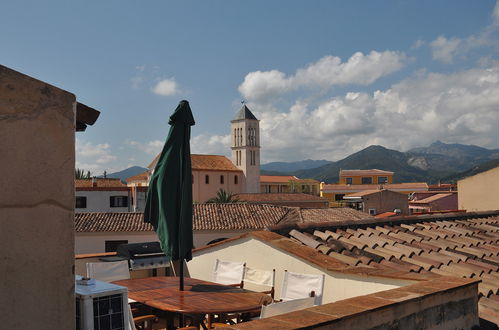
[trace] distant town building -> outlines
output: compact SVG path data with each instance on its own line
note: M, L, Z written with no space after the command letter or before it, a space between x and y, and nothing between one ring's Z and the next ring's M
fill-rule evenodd
M325 208L329 207L329 201L325 198L314 195L302 193L258 193L254 194L246 193L236 195L240 202L245 202L255 204L267 204L285 206L293 207L314 208Z
M331 206L335 207L343 205L343 198L348 194L360 192L368 190L376 190L384 189L405 194L406 196L416 191L424 191L428 190L428 185L425 183L420 182L416 183L397 183L378 185L359 185L337 184L329 184L321 183L321 196L327 198L331 202Z
M126 212L131 211L130 205L131 197L131 189L121 182L120 179L108 178L92 178L88 179L79 179L75 180L75 212Z
M365 212L372 216L373 216L387 212L392 212L399 215L409 215L408 200L407 195L405 194L385 189L380 190L369 190L348 194L343 197L343 201L347 202L347 205L357 210Z
M294 193L296 192L314 195L319 195L320 187L320 182L316 180L310 179L300 179L295 176L287 176L265 175L260 175L260 193Z
M428 191L426 192L416 192L412 194L412 198L409 202L409 207L411 214L418 213L426 213L443 212L458 211L458 195L456 191L446 191L442 192L436 191Z
M458 181L457 185L458 189L458 201L459 209L470 211L499 210L499 167L497 167L492 169Z
M339 175L339 184L355 185L359 185L378 184L376 185L385 184L389 184L393 183L393 178L394 172L387 171L376 169L370 169L368 170L340 170Z

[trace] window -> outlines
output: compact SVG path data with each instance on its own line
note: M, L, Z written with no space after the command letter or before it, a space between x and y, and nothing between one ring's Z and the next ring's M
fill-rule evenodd
M234 177L234 184L238 184L238 177L236 174Z
M385 175L385 177L378 177L378 184L384 184L388 183L388 179Z
M370 208L369 211L369 215L373 215L372 216L376 215L376 209L374 209Z
M105 252L115 252L117 251L117 247L122 244L128 244L128 240L106 240L105 243Z
M75 208L86 208L87 206L87 198L82 196L77 196L76 199L76 203Z
M111 196L110 199L110 207L127 207L128 205L128 197L126 196Z
M353 181L354 180L350 177L347 177L346 180L346 184L347 184L351 185Z
M335 194L335 201L342 201L344 196L346 195L344 194Z
M220 177L220 184L224 184L224 177L222 174Z
M205 184L209 184L209 175L205 175Z
M372 177L362 177L361 179L361 183L364 184L372 184Z

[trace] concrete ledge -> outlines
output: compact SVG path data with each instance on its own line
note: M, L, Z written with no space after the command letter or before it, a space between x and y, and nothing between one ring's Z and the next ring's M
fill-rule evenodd
M269 318L240 324L230 327L230 329L343 329L347 330L373 328L380 329L391 329L395 328L406 329L455 328L470 329L479 324L478 311L478 280L449 277L443 277L439 279L426 281L404 287L361 296Z

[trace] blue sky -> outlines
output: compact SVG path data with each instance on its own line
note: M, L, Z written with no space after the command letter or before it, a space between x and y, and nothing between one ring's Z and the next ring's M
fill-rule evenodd
M161 148L168 131L168 118L180 100L189 99L196 121L192 134L192 152L229 155L229 122L244 100L261 121L262 162L302 160L306 158L336 160L372 144L377 144L403 151L418 146L424 146L438 139L445 142L474 144L490 148L499 148L499 7L493 1L161 1L120 1L12 1L2 4L2 19L0 23L0 63L74 93L80 101L102 112L96 124L77 136L77 166L98 173L120 170L132 165L146 166Z

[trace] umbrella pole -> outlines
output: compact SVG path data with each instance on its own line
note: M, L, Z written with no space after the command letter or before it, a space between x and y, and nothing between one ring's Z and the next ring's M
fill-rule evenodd
M179 276L180 283L179 284L179 289L180 291L184 291L184 274L183 259L180 259L180 263Z
M180 259L179 262L180 267L179 272L179 289L180 291L184 291L184 269L183 265L184 259ZM179 326L182 327L184 326L184 316L185 315L181 314L179 316Z

